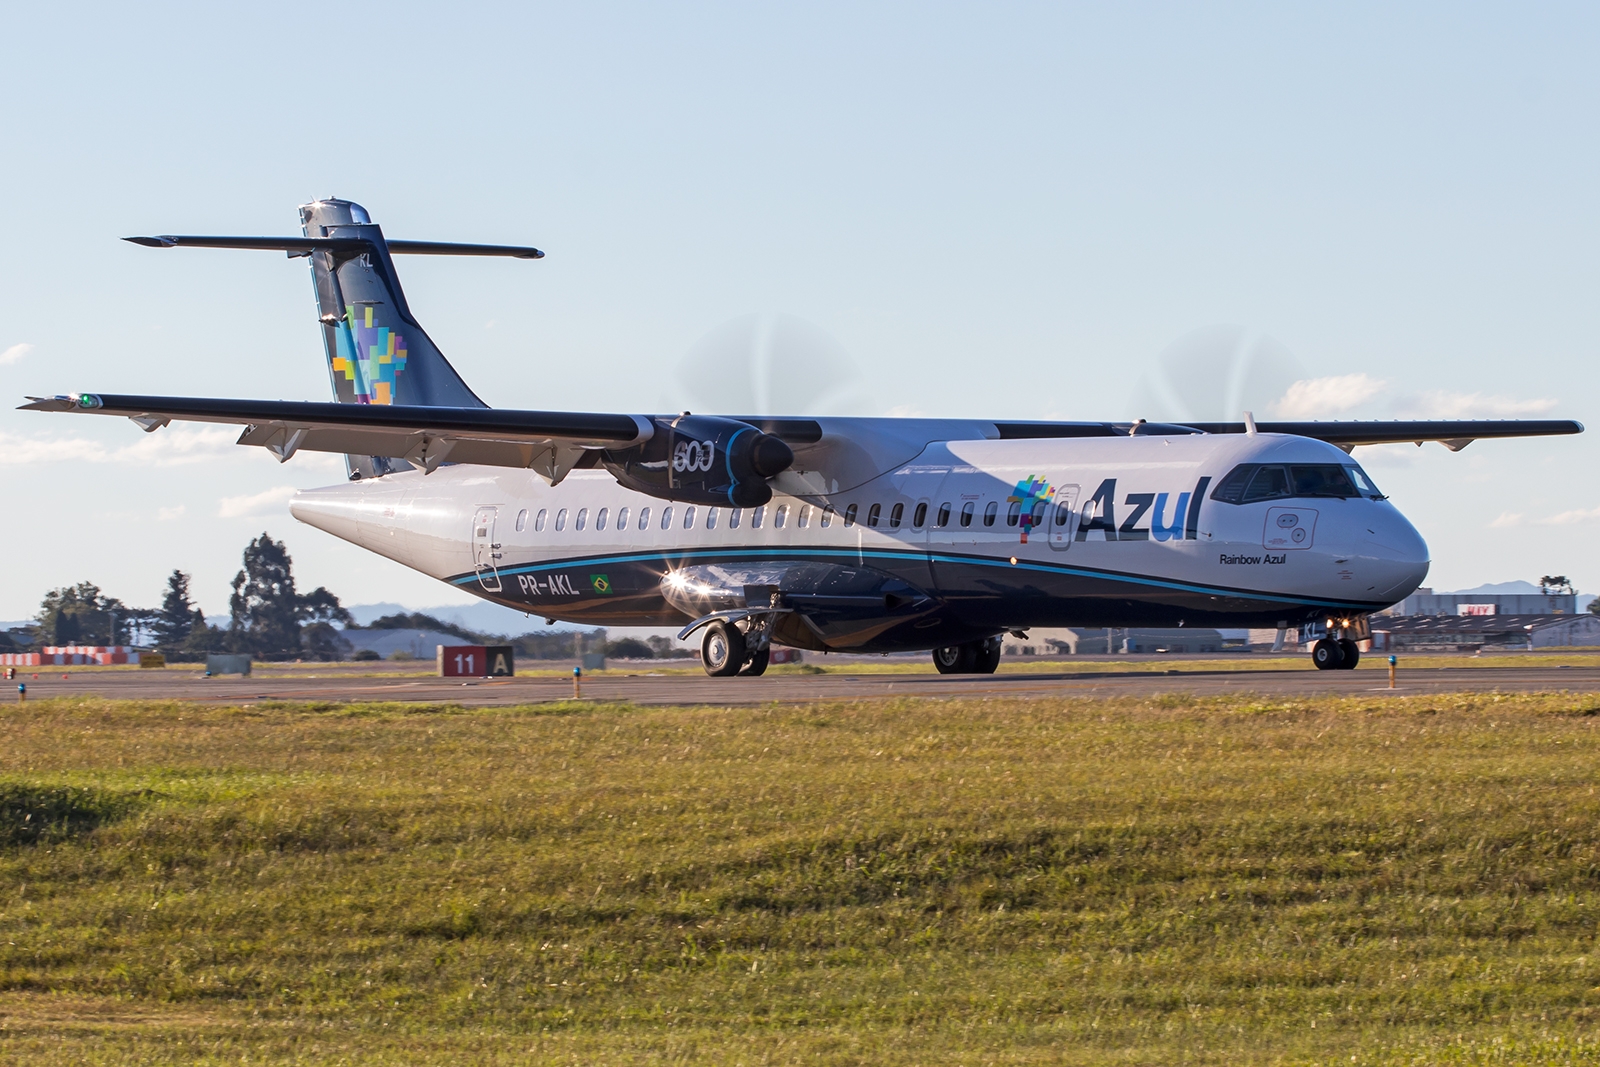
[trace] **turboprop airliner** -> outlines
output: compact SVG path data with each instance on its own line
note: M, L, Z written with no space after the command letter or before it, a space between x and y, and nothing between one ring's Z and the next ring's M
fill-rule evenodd
M300 207L300 237L151 236L126 239L153 248L275 249L309 261L335 403L74 393L30 400L29 410L125 416L150 433L175 420L240 424L239 444L263 447L284 462L302 450L346 454L348 481L299 493L289 505L296 519L478 596L550 620L613 626L680 624L683 639L700 632L703 668L712 676L760 675L775 644L817 651L928 651L943 673L994 672L1004 634L1039 627L1275 627L1309 642L1318 669L1354 668L1370 614L1401 600L1424 580L1430 560L1423 538L1349 454L1357 444L1438 441L1455 451L1476 439L1581 433L1569 420L1201 423L1182 424L871 418L775 418L730 414L574 413L489 408L464 382L418 324L401 289L393 257L408 254L544 257L536 247L388 240L359 204L331 198Z

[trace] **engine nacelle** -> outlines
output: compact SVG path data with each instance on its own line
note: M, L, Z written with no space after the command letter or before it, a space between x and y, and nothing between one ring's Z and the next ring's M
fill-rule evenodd
M649 441L625 450L607 450L601 460L622 486L663 499L714 506L755 507L768 503L773 494L767 480L788 468L795 458L786 442L745 422L718 417L686 415L673 418L655 418L655 433Z

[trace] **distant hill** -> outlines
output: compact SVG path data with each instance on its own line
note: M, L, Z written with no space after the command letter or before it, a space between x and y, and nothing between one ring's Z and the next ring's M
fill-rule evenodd
M1530 595L1540 594L1541 590L1536 584L1525 581L1518 580L1506 582L1484 584L1473 588L1450 591L1440 591L1450 595L1473 594Z

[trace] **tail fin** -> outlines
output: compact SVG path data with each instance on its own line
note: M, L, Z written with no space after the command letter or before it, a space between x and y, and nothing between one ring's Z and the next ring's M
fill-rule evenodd
M487 406L469 388L411 315L380 228L359 204L331 198L303 205L299 210L306 237L353 241L304 253L310 261L335 396L340 403L389 404L483 408Z
M471 408L487 408L454 370L409 312L390 253L542 258L544 253L532 247L407 240L387 241L362 206L345 200L329 199L303 205L300 209L303 238L177 235L141 236L124 239L150 248L199 247L287 251L290 256L309 258L335 399L341 403ZM349 456L350 477L368 477L410 467L406 462L379 457Z

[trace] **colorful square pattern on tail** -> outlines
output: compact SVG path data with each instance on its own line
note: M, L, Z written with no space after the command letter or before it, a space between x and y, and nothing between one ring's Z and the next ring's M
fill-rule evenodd
M386 326L374 323L374 307L347 305L344 320L337 326L339 354L332 361L332 371L351 385L358 403L389 404L394 402L398 377L405 368L407 351L403 337Z

